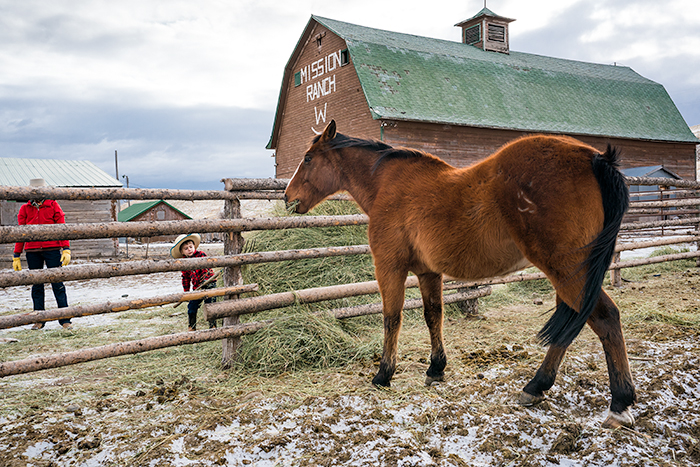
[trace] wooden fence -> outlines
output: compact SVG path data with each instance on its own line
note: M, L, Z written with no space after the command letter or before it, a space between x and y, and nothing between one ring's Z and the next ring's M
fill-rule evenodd
M159 260L148 260L80 265L64 268L0 272L0 287L190 270L205 267L223 267L224 287L210 290L55 309L0 317L0 329L63 318L118 312L185 301L210 296L225 296L225 301L207 305L204 310L206 319L223 318L223 328L173 334L63 353L0 363L0 377L174 346L216 340L222 340L222 366L227 369L233 361L241 337L277 323L273 320L239 323L239 316L287 306L296 303L310 303L379 292L376 282L348 284L243 298L239 294L257 291L257 284L243 284L241 265L370 253L369 245L361 245L264 252L242 253L243 232L257 230L342 226L367 224L368 218L364 215L326 216L303 216L257 219L241 219L240 199L281 200L288 180L270 179L224 179L225 191L207 191L140 189L95 189L0 187L0 200L24 200L36 197L61 200L146 200L150 199L195 200L224 200L224 218L219 220L193 220L128 223L106 222L102 223L22 226L0 226L0 244L31 240L64 239L106 239L120 237L150 237L195 232L224 232L224 256ZM698 250L626 261L620 261L620 253L629 250L678 244L697 243L700 199L696 190L700 189L700 182L678 180L628 178L628 184L665 187L659 201L633 201L628 217L648 219L648 222L624 222L618 241L617 255L611 267L613 285L621 285L620 268L698 257ZM445 282L445 303L472 301L489 294L491 285L545 278L542 273L508 276L473 282ZM381 303L323 311L339 319L381 313ZM405 309L422 307L420 299L406 300ZM411 275L406 282L406 287L417 287L417 279ZM641 235L652 238L641 242L633 238ZM349 199L347 195L337 195L333 199Z

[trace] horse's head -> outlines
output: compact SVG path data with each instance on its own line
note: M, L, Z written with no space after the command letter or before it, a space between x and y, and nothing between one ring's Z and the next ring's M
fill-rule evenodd
M302 214L307 212L327 197L339 190L338 181L338 174L330 159L334 152L330 144L336 136L336 125L333 119L327 126L321 135L316 137L297 168L285 191L285 201L288 207L291 206L295 212Z

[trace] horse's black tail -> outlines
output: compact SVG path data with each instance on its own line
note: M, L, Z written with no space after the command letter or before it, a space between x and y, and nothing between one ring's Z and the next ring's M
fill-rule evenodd
M613 257L616 240L623 217L629 205L629 191L625 183L624 176L619 169L619 150L608 145L606 153L593 156L592 168L601 190L604 212L604 225L602 231L586 248L591 251L581 268L586 271L586 276L581 308L578 313L564 302L559 303L554 313L539 333L538 336L544 344L566 347L577 337L593 311L598 301L604 277Z

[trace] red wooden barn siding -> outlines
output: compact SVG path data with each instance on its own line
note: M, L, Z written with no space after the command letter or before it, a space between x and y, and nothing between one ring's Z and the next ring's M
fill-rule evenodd
M386 122L383 133L384 142L396 146L405 146L426 151L439 157L452 165L459 167L469 166L493 153L505 144L519 137L533 133L511 130L489 129L417 122ZM695 180L695 145L691 143L656 142L616 138L579 135L572 136L604 152L609 143L621 150L622 167L639 167L657 165L662 165L683 178ZM344 132L340 126L339 132Z
M317 23L292 67L292 72L288 78L286 101L281 107L282 111L279 138L276 150L276 178L288 178L292 176L315 134L312 129L321 132L331 119L335 119L340 132L349 135L367 138L380 139L380 126L378 121L373 120L368 107L358 78L351 64L340 66L335 62L328 68L335 67L330 71L325 69L326 57L346 49L345 41ZM308 66L310 71L313 63L320 60L324 67L324 73L309 79L296 87L294 81L294 74ZM318 96L313 99L307 98L307 86L321 85L326 78L326 89L330 91L324 96ZM314 36L324 34L319 47Z

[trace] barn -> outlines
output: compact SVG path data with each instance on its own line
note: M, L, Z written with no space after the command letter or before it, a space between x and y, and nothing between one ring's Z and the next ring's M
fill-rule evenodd
M163 200L150 201L132 204L127 207L122 209L118 214L118 222L171 221L184 220L191 219L191 217ZM177 236L175 235L166 235L162 236L150 237L146 239L142 238L136 238L136 242L142 242L146 240L153 242L172 242Z
M50 186L68 188L121 188L122 184L89 161L44 159L0 158L0 186L27 186L30 179L43 178ZM117 202L110 200L60 200L59 203L65 214L65 223L92 223L117 221ZM117 239L86 239L71 241L72 258L84 259L117 256L119 251ZM17 216L22 202L0 200L0 225L17 225ZM4 264L11 261L14 244L0 244L0 261Z
M341 133L380 140L395 146L406 146L427 151L458 167L467 166L489 155L505 143L523 135L538 133L571 135L603 150L609 142L622 149L622 167L662 166L683 178L696 179L696 146L698 142L662 85L641 76L629 67L588 63L510 51L508 27L512 21L485 8L472 17L455 25L461 29L462 42L442 40L370 28L317 16L311 17L286 65L268 149L274 150L277 178L290 178L313 136L319 134L331 119L335 120Z

